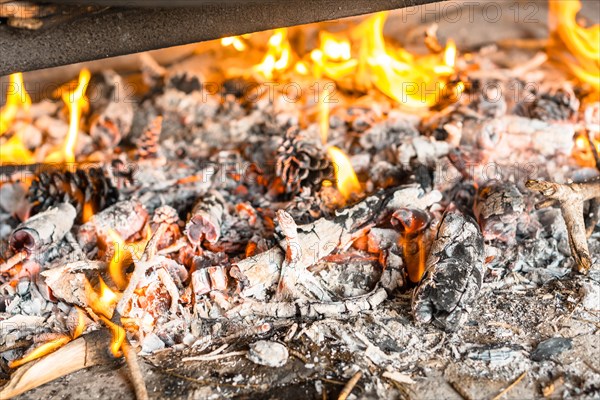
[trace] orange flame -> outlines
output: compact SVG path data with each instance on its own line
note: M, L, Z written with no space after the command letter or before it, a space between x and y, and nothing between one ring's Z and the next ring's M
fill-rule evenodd
M117 303L118 299L117 295L106 285L102 278L99 278L99 295L91 296L92 298L88 299L91 309L97 314L102 315L110 319L112 316L114 311L114 307Z
M78 307L76 307L78 318L78 322L72 336L73 338L74 339L80 336L84 333L83 332L85 328L85 316L83 310Z
M562 43L566 47L568 54L559 51L559 58L564 61L573 74L582 82L589 84L596 92L600 92L600 23L586 28L577 24L577 15L583 6L579 0L551 0L549 4L549 22L550 28L554 37L558 43Z
M334 165L334 172L337 183L337 187L341 194L348 200L353 194L361 193L361 186L354 170L348 158L340 148L331 145L327 150L330 157Z
M34 156L25 146L18 136L14 135L8 140L0 144L0 164L31 164L35 162Z
M124 249L125 242L117 232L112 229L108 229L108 234L113 241L114 252L109 265L109 273L113 281L119 289L123 290L127 284L127 280L124 271L125 264L131 261L131 254Z
M39 358L51 353L55 351L66 344L71 341L70 337L66 335L59 337L59 338L43 344L33 350L23 357L19 359L14 360L9 363L9 368L16 368L22 365Z
M31 104L31 99L25 88L22 73L15 73L9 76L9 84L7 90L7 96L5 105L0 111L0 136L6 133L20 110L28 110Z

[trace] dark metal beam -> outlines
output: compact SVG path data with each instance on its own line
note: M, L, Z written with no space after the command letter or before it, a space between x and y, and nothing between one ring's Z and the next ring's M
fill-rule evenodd
M73 20L45 29L34 31L11 28L5 25L0 26L0 76L21 71L28 71L185 44L275 28L336 19L379 11L403 8L434 2L440 0L312 0L282 1L266 0L243 2L226 1L218 4L195 0L173 0L173 4L194 3L194 7L176 8L112 8L96 14L85 14ZM106 1L118 4L118 0L98 0L95 5Z

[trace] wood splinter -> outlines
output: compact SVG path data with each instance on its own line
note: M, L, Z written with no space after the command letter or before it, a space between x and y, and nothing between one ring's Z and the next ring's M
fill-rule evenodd
M562 184L538 180L528 180L525 185L531 190L537 191L547 198L536 205L536 209L559 205L566 224L571 252L576 262L575 266L578 273L587 274L593 263L589 252L587 240L597 222L597 218L600 206L600 177L586 182ZM584 205L585 201L590 201L590 211L587 223L584 214Z

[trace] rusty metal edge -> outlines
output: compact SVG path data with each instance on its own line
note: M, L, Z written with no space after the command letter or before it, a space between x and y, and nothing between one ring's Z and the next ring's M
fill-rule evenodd
M0 26L0 76L16 72L29 71L185 44L276 28L337 19L380 11L412 7L440 0L341 0L269 1L261 0L247 3L226 2L222 4L197 4L193 7L179 8L111 8L103 12L83 15L71 21L46 29L35 31L13 29L5 25Z

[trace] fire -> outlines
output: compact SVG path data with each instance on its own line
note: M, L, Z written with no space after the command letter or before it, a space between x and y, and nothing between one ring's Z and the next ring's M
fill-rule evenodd
M11 164L17 163L22 164L31 164L35 162L34 156L25 146L18 136L15 135L5 142L0 144L0 165L8 163Z
M114 357L120 357L121 353L120 352L121 347L125 339L126 335L125 331L123 327L119 325L114 323L109 319L103 316L100 316L101 319L107 327L111 330L112 338L110 348L111 352Z
M225 47L231 46L235 49L240 52L246 50L246 45L239 36L233 36L231 37L226 37L221 39L221 44Z
M7 132L20 110L27 111L31 104L31 99L25 88L22 73L15 73L9 76L9 84L7 90L7 95L6 102L0 111L0 136Z
M125 242L117 232L109 228L108 233L113 241L114 252L109 265L109 273L116 286L121 290L125 288L127 284L127 280L124 271L125 264L131 261L131 254L124 249Z
M291 58L292 52L290 44L287 37L287 29L285 28L275 29L273 34L269 39L267 52L262 61L253 68L267 79L273 79L275 72L281 72L286 70L291 63Z
M361 192L361 187L359 181L349 160L342 150L334 146L330 146L327 150L330 157L334 165L334 171L338 189L343 196L347 199L353 195Z
M577 15L583 6L579 0L551 0L549 6L549 23L553 36L557 43L564 45L568 51L568 55L560 52L558 56L568 67L577 78L582 82L589 84L596 92L600 92L600 23L586 28L578 24L577 19Z
M23 357L15 360L9 363L9 368L16 368L29 362L42 357L55 351L66 344L71 341L70 337L66 335L59 337L59 338L43 344L39 346Z
M81 116L87 104L87 100L85 94L91 75L89 70L84 68L80 72L77 86L72 92L68 91L64 91L62 98L69 111L69 127L67 136L62 151L55 152L49 155L46 161L51 162L55 162L64 161L70 163L75 162L75 154L74 152L79 129Z
M73 339L74 339L82 335L85 328L85 315L83 311L83 310L78 307L76 307L78 318L78 322L76 327L73 333Z
M98 294L87 300L90 302L90 306L93 311L98 314L104 316L108 318L112 318L113 312L118 299L117 295L106 285L102 278L99 278L99 296Z

